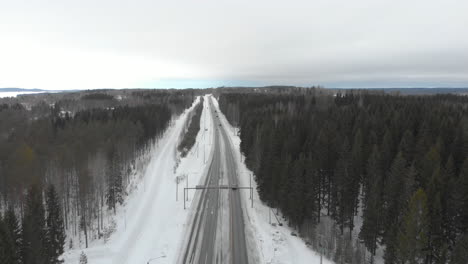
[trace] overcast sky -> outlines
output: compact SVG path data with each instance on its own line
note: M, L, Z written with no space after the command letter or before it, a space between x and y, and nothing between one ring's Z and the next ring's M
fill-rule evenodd
M468 0L394 0L390 1L370 0L335 1L331 0L276 1L272 0L193 1L121 0L45 0L41 1L11 0L0 0L0 87L14 87L56 89L120 88L131 87L209 87L225 85L256 85L287 84L304 86L321 85L327 87L468 87Z

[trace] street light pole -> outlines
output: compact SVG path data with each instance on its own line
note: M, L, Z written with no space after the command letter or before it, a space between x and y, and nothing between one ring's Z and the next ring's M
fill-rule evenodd
M322 242L327 242L327 247L328 245L328 241L324 240L324 236L320 234L318 235L319 237L319 243L320 251L319 249L320 253L320 264L324 263L323 262L324 247L324 243Z
M147 262L147 264L148 264L152 261L158 259L167 257L165 256L167 255L163 255L161 256L149 259Z
M271 226L271 208L269 208L269 222Z
M252 201L253 197L252 182L252 173L250 173L250 185L249 186L251 191L250 194L250 198Z

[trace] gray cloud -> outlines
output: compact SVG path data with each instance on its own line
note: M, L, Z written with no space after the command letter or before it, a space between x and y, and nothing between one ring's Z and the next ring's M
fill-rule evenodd
M166 82L160 80L208 80L193 82L200 87L207 83L213 83L272 84L277 83L303 85L322 84L328 86L468 86L468 34L466 34L468 2L452 0L439 1L425 0L401 1L366 0L354 1L265 1L152 1L148 0L132 1L85 1L10 1L2 4L0 11L0 32L9 46L0 46L0 55L15 46L16 42L24 41L16 51L19 55L26 48L39 52L48 48L48 56L53 56L56 46L66 53L106 54L118 58L125 56L129 65L110 70L102 78L97 74L86 73L86 66L75 66L73 58L62 63L77 72L85 72L78 80L84 79L95 80L100 85L119 86L119 82L110 81L113 75L130 74L125 80L125 86L152 85ZM131 75L128 67L147 67L158 64L153 77L150 72L140 75L138 69ZM18 82L21 76L28 77L32 73L25 71L12 80L0 74L0 85ZM40 80L40 85L47 86L47 81L57 63L44 66L44 75L49 77ZM41 58L22 59L24 63L35 63ZM170 70L164 71L166 63L172 65ZM94 60L103 60L108 57L96 56ZM93 56L89 55L89 63L94 65ZM106 62L98 62L102 67L106 68ZM89 86L93 83L89 81L85 84Z

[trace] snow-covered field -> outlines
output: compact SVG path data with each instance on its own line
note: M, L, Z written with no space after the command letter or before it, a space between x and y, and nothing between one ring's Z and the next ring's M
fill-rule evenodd
M251 204L249 191L242 191L241 195L243 208L246 219L246 224L245 231L250 255L249 260L257 263L292 264L320 264L320 256L314 251L308 247L302 239L291 235L293 231L285 225L281 226L270 224L270 208L261 202L258 195L255 182L252 176L253 198L253 208L251 208ZM232 127L226 119L224 115L220 114L222 124L230 130L229 136L234 150L234 155L238 165L240 186L249 186L252 172L248 170L243 162L244 158L240 153L240 139L236 134L236 129ZM271 212L271 222L277 224L275 217ZM214 100L217 111L221 113L217 101ZM324 258L322 263L331 264L332 262Z

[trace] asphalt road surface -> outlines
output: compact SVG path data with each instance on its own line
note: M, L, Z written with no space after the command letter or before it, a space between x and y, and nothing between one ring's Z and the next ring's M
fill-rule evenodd
M189 231L186 247L183 253L182 263L200 263L207 264L224 262L221 258L217 248L222 244L221 241L216 241L217 235L217 226L221 225L220 231L229 236L229 248L225 249L220 249L224 252L229 252L230 263L239 264L244 264L248 263L247 249L246 245L243 214L241 206L240 190L232 189L212 189L196 190L201 193L197 204L193 204L195 211ZM219 186L224 176L227 177L228 186L236 186L238 182L237 177L237 168L233 153L232 146L227 134L226 128L222 126L214 107L210 98L209 103L209 111L214 121L214 126L210 129L214 129L213 143L214 151L204 183L205 186ZM220 192L228 192L229 218L227 219L229 223L220 223L220 202L221 197ZM223 143L225 149L221 149L221 142ZM224 164L227 171L222 170Z

